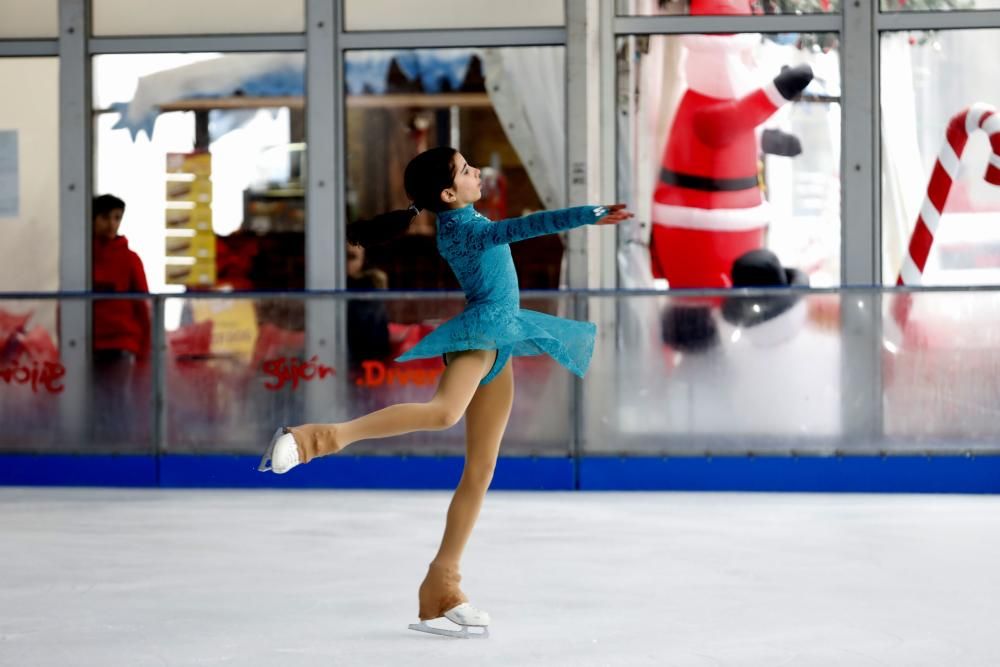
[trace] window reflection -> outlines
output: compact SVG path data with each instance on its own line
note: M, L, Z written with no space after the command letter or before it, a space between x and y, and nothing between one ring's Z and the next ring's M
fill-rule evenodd
M617 0L616 10L619 15L654 15L661 14L722 15L745 14L761 15L766 14L802 14L839 12L841 8L841 0Z
M989 121L988 108L1000 106L1000 89L991 67L1000 53L1000 30L963 30L926 33L885 33L881 41L882 181L883 281L894 285L902 273L907 284L1000 284L1000 239L994 221L1000 209L1000 187L989 180L988 164L1000 161L990 141L1000 150L1000 139L996 139L996 121ZM977 104L986 112L966 112ZM966 131L971 124L977 127L970 133Z
M145 263L151 289L299 289L304 287L305 192L304 187L304 54L250 54L145 54L96 56L94 60L96 123L96 190L116 194L129 204L122 230Z
M350 52L346 58L348 220L366 220L379 213L409 206L401 180L406 163L417 153L437 145L452 145L483 170L484 197L476 206L487 217L499 219L563 205L565 198L565 160L563 48L553 47ZM388 289L458 289L457 281L436 249L434 215L423 212L402 239L368 249L367 262L385 275ZM512 246L521 288L557 288L559 281L564 243L556 236L525 241ZM399 302L390 306L390 321L404 323L418 320L409 303ZM432 317L448 317L451 312L441 311Z
M928 11L984 10L1000 8L1000 0L882 0L881 10L887 12Z
M741 34L634 37L619 40L619 194L637 214L635 222L623 231L626 286L732 287L732 263L745 253L762 247L773 251L783 264L805 272L813 286L838 284L840 268L840 81L837 36L808 34L780 35Z

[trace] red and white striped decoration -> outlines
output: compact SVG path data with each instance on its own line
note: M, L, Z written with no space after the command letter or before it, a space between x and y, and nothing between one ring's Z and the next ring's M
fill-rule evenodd
M908 253L903 262L896 285L919 285L941 216L953 183L959 172L960 160L969 136L977 130L983 130L988 135L992 150L985 176L986 182L1000 186L1000 117L994 107L977 103L954 116L949 123L944 144L935 164L927 190L927 196L921 208L920 214L910 239Z

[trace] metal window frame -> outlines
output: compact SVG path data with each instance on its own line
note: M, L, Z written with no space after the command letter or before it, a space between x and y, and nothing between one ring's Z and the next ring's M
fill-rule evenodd
M615 36L634 35L705 33L788 32L834 32L840 30L842 22L841 14L804 14L800 15L723 16L690 16L686 15L654 16L615 16L614 28Z
M875 11L875 28L878 32L914 30L941 30L987 28L1000 28L1000 10L975 10L969 11L907 12L891 12Z
M54 39L0 39L0 58L5 57L25 57L48 56L60 56L59 38Z
M338 37L339 44L343 50L401 49L422 48L459 48L513 46L540 46L565 44L567 31L565 27L529 27L525 28L484 28L462 29L373 31L342 31Z
M177 53L216 52L236 53L243 52L305 52L307 45L307 35L290 33L258 33L260 34L216 35L141 36L91 37L88 43L89 52L93 55L116 54Z

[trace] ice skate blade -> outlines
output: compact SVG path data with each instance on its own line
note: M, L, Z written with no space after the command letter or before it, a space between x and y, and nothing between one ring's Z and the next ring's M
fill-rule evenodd
M461 630L454 630L434 627L429 625L424 621L417 623L409 624L408 628L415 631L461 639L485 639L489 637L489 633L488 626L460 626ZM480 627L482 631L474 632L470 632L470 627Z
M271 471L271 457L276 443L280 436L284 433L284 427L279 427L274 434L267 448L262 456L259 464L257 470L261 472Z

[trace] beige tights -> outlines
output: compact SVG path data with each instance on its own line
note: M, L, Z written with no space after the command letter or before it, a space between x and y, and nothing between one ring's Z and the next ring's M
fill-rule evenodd
M315 458L336 453L358 440L395 436L415 431L446 429L456 424L461 418L478 387L479 382L489 370L495 357L494 351L476 350L455 355L446 367L434 396L429 402L395 404L347 422L331 424L308 424L287 428L293 435L299 450L300 462L307 463Z
M480 511L484 497L492 479L501 441L510 413L514 395L513 374L510 362L487 386L478 384L491 369L496 357L495 351L475 350L451 355L436 392L430 402L393 405L351 421L337 424L308 424L290 428L298 446L301 461L307 462L317 457L338 452L352 443L364 439L395 436L419 430L438 430L451 427L466 415L466 458L463 473L448 510L445 530L439 549L419 590L419 619L425 620L442 616L445 611L467 600L460 588L459 566L462 555Z

